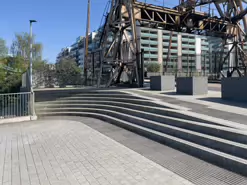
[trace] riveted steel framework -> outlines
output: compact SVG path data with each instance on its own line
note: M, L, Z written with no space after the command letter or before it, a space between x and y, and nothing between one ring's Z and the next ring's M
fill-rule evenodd
M162 7L133 0L112 0L110 10L107 15L100 41L101 55L101 61L98 82L98 86L100 85L103 78L103 74L104 68L108 68L112 72L106 86L109 86L120 82L120 76L127 65L130 75L130 83L134 83L140 86L139 72L140 70L140 43L137 29L142 26L146 26L154 28L187 33L220 37L223 39L222 50L223 46L231 44L230 50L221 63L222 67L225 62L227 57L234 51L236 53L235 58L235 67L231 70L231 74L236 69L241 76L242 74L238 68L240 62L245 67L247 63L246 61L247 57L243 49L243 42L245 41L247 28L247 21L245 16L247 13L247 8L243 8L243 1L239 0L181 0L179 5L173 8ZM196 11L196 6L207 5L211 5L212 3L215 6L220 17L212 16L208 13Z

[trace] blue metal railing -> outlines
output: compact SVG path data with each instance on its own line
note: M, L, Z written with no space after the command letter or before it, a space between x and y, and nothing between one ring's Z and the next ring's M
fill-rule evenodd
M14 93L4 94L0 94L0 119L12 118L19 117L27 116L31 116L32 111L31 107L32 107L33 100L30 92L25 92L27 93Z

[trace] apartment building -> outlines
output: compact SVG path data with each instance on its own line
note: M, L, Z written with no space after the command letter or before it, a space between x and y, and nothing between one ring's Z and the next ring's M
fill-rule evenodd
M145 27L138 27L137 32L138 37L140 41L140 44L139 48L144 50L144 63L157 62L163 64L163 68L169 72L181 71L186 73L191 72L196 72L215 73L219 68L219 63L222 62L227 53L231 49L231 45L228 45L222 50L223 43L221 38L216 37L199 35L193 34L181 33L177 32ZM75 43L68 47L62 50L59 54L57 60L58 60L64 57L70 57L75 59L80 67L84 69L85 49L85 37L78 37ZM94 51L98 48L99 36L98 31L90 33L89 38L89 52ZM231 53L228 60L234 61L235 57L235 53ZM89 64L92 58L89 54ZM94 58L99 57L97 52ZM227 67L228 63L227 61L225 65ZM245 43L245 48L247 49L246 45Z
M70 54L71 47L64 47L66 48L62 48L59 54L57 55L56 62L58 62L62 59L64 58L68 58Z
M85 37L81 36L77 37L75 42L69 47L63 48L59 54L58 54L57 58L57 62L64 58L69 58L73 59L77 62L78 66L79 66L83 69L84 68L85 50ZM89 52L90 52L96 48L98 43L97 42L96 40L97 36L97 32L91 32L89 36L89 43L88 48Z
M141 26L139 35L140 39L140 48L144 50L144 63L157 62L163 64L164 70L167 66L167 71L172 72L175 70L177 70L185 72L189 71L191 72L205 70L209 70L212 59L209 54L216 50L214 49L222 43L222 41L220 38L198 35L184 33L180 33L171 31L156 29L152 29Z
M207 36L201 35L182 33L177 32L151 28L145 27L141 27L137 30L138 32L138 36L140 39L140 48L144 50L144 63L157 62L163 64L164 70L167 66L167 72L173 72L177 70L184 72L200 72L213 73L219 70L219 64L224 61L224 59L231 48L233 44L225 45L222 39L218 37ZM234 49L226 59L226 63L224 65L225 68L229 67L234 66L235 56L236 54ZM243 49L247 52L247 43L243 43ZM237 58L241 59L240 54Z

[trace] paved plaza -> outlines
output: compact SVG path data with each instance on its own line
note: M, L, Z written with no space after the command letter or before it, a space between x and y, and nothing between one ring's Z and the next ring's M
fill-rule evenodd
M39 121L19 123L0 125L0 184L3 185L68 185L92 185L101 184L105 185L110 184L118 185L122 184L125 185L129 184L136 185L188 185L192 183L180 177L172 172L108 137L80 122L76 121L58 120L44 120Z

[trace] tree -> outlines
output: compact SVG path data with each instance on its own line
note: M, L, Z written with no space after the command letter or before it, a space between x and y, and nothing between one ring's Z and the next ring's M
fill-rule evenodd
M22 57L6 57L1 59L0 60L0 93L11 93L18 92L21 86L22 75L27 69L28 64L27 63Z
M35 61L33 64L33 82L34 87L44 86L49 88L54 87L55 83L56 83L55 66L54 64L50 64L45 60L41 60L43 61Z
M1 37L0 39L0 58L5 57L7 56L8 52L8 48L7 48L5 40L4 41Z
M14 39L10 48L10 53L12 54L13 58L13 59L22 58L23 61L26 61L26 64L27 68L25 69L28 69L30 61L29 59L30 55L30 47L31 39L29 34L24 32L25 33L21 33L15 34L15 39ZM32 50L33 58L33 63L34 65L37 63L42 63L42 44L40 43L36 43L35 40L35 36L33 36L33 52ZM35 79L34 77L34 83L40 78ZM33 70L33 74L34 74L38 71ZM35 78L35 75L34 76Z
M57 63L56 66L56 78L60 87L64 87L67 85L77 85L81 84L82 80L81 76L82 72L81 68L78 67L76 61L72 59L63 59Z
M146 64L146 65L148 73L149 72L160 72L160 67L162 66L158 63L150 63Z
M20 56L24 58L25 59L29 59L30 51L30 45L31 41L30 36L28 33L22 33L18 34L15 34L15 38L12 44L10 49L10 53L14 56ZM42 59L42 48L43 48L41 43L36 43L35 40L35 36L33 36L33 60L36 61L41 61Z

